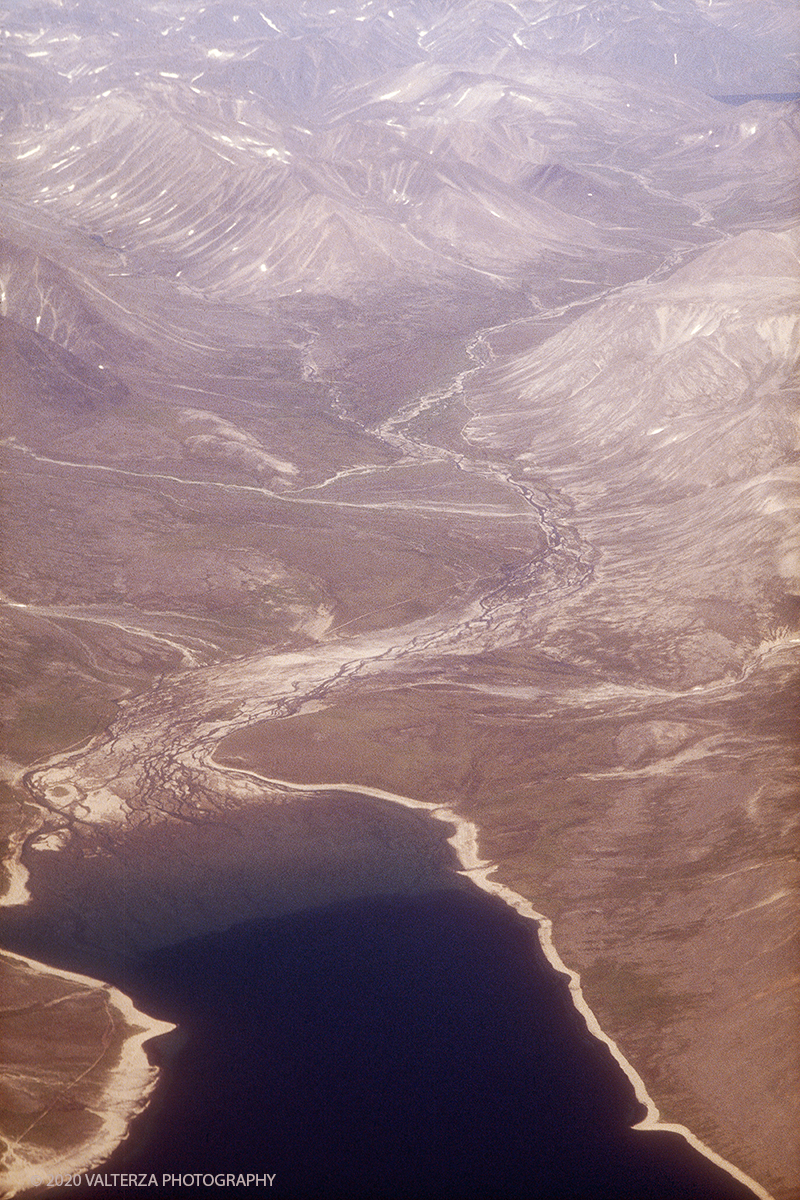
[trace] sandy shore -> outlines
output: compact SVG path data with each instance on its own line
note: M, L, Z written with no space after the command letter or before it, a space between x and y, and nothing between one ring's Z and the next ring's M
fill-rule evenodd
M553 941L552 922L523 896L490 877L497 870L497 866L482 859L479 848L480 832L476 824L460 816L449 807L402 796L379 788L354 786L343 782L310 784L261 777L267 783L303 792L345 792L371 796L405 807L429 812L432 818L453 826L453 833L447 840L453 846L465 874L481 889L501 899L524 917L536 922L539 942L546 957L554 970L568 976L570 991L574 1005L585 1021L591 1035L604 1043L633 1086L636 1097L647 1113L633 1128L644 1130L660 1130L677 1134L682 1137L696 1150L750 1189L761 1200L774 1200L769 1192L744 1172L717 1153L684 1125L664 1121L642 1078L625 1056L617 1043L604 1032L584 996L579 974L565 965Z
M52 1176L73 1176L100 1165L127 1136L132 1119L143 1110L157 1082L158 1072L146 1055L146 1042L175 1028L137 1010L130 999L119 990L85 976L50 967L4 950L0 955L0 970L6 1002L2 1011L6 1070L2 1166L0 1170L0 1194L7 1197L47 1183Z

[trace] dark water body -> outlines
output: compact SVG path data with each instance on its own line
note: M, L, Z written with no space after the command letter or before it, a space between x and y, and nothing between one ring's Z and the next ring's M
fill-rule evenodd
M114 983L150 1015L178 1024L181 1031L151 1044L163 1074L151 1104L105 1168L106 1173L276 1175L274 1187L259 1192L288 1200L371 1199L438 1200L740 1200L753 1195L675 1135L631 1130L644 1114L630 1083L603 1044L591 1037L571 1001L567 977L554 972L541 951L535 924L454 873L459 861L446 840L453 828L422 813L356 794L333 791L277 808L258 804L203 823L160 824L124 832L77 826L62 853L29 853L31 904L0 911L0 935L11 950ZM131 1200L131 1188L65 1188L61 1194ZM163 1193L185 1196L196 1189L178 1186Z
M753 1195L673 1134L630 1130L642 1113L630 1085L605 1046L590 1037L569 999L565 977L553 972L542 955L533 924L478 889L460 888L411 897L374 897L242 925L153 953L114 979L149 1013L179 1022L184 1034L164 1039L164 1079L150 1110L136 1123L131 1138L103 1169L109 1172L276 1174L274 1186L258 1193L297 1200L337 1197L535 1200L736 1200ZM218 1195L215 1189L177 1187L160 1194ZM84 1194L131 1198L132 1191L93 1187Z

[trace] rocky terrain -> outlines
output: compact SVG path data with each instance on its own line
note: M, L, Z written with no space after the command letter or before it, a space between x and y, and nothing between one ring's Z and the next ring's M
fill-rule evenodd
M3 937L10 1053L3 1134L8 1195L50 1170L84 1171L109 1156L155 1078L142 1042L167 1028L118 991L126 963L189 938L347 898L424 891L446 855L427 812L478 830L459 866L547 914L561 960L580 976L583 1000L668 1122L686 1128L760 1196L800 1196L797 1144L796 774L800 579L798 519L798 40L794 4L729 0L611 3L350 0L337 6L148 0L134 7L69 0L3 10L0 332L2 405ZM374 823L359 837L342 789L374 797Z

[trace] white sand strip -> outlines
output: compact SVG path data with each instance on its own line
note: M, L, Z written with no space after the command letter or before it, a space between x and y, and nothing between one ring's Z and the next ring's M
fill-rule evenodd
M434 818L453 825L455 829L448 841L454 848L462 865L463 873L485 891L500 898L524 917L536 922L539 941L547 960L556 971L567 976L573 1003L583 1018L590 1033L608 1047L613 1057L632 1084L637 1099L646 1110L645 1116L632 1128L644 1130L659 1130L679 1134L696 1150L735 1179L750 1189L759 1200L774 1200L771 1194L744 1172L718 1154L684 1126L663 1121L639 1074L626 1058L616 1043L604 1033L583 994L579 975L564 964L553 942L551 920L536 910L526 898L507 887L490 879L489 875L498 867L480 858L478 850L478 826L460 817L448 807L395 794L382 789L341 782L318 784L308 784L270 778L246 769L244 774L260 778L268 784L303 792L341 792L370 796L409 808L425 810ZM212 760L215 768L236 773L240 768L227 767Z
M69 1086L74 1086L97 1065L105 1074L102 1093L102 1111L93 1110L102 1122L96 1133L83 1144L50 1152L34 1144L25 1145L24 1136L14 1142L9 1142L0 1171L0 1194L9 1197L47 1181L52 1176L73 1176L95 1168L104 1162L127 1136L131 1122L144 1108L158 1078L158 1069L151 1064L144 1049L145 1043L174 1029L174 1025L150 1017L136 1009L129 997L100 980L50 967L23 956L2 950L0 957L21 965L34 974L60 978L80 985L82 990L105 993L118 1030L121 1024L127 1031L119 1058L113 1066L101 1065L103 1055Z

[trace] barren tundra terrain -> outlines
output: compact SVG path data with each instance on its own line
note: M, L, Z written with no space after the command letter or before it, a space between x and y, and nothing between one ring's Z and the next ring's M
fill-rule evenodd
M4 1051L3 1168L8 1196L47 1176L97 1168L114 1153L157 1082L143 1043L181 1021L124 990L142 963L196 939L345 902L430 892L446 873L544 915L588 1028L612 1045L651 1121L679 1126L750 1195L799 1197L796 906L800 530L798 526L798 31L792 2L499 0L346 0L342 4L151 0L125 6L81 0L28 4L2 6L0 285L2 432L2 766Z

